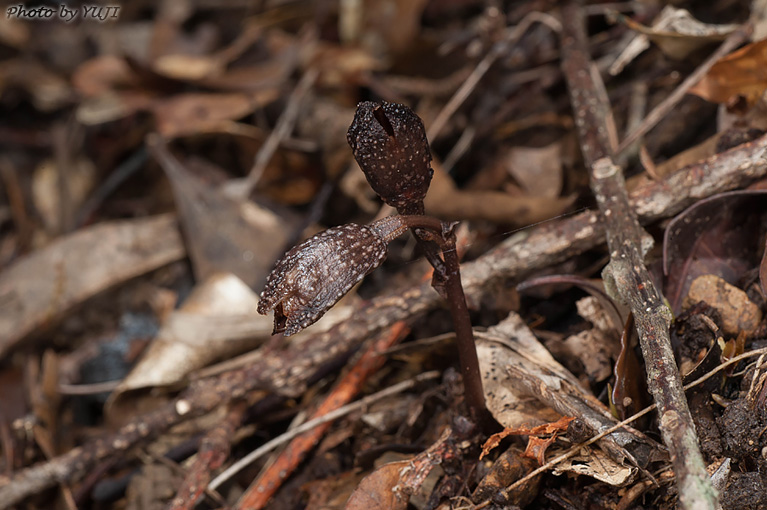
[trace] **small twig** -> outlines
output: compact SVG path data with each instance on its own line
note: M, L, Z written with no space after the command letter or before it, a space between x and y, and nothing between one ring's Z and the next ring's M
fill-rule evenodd
M639 138L648 132L670 112L688 91L691 87L698 83L717 61L748 40L753 30L752 24L748 22L743 26L731 33L713 54L692 73L670 94L647 115L640 125L633 129L620 144L617 149L616 154L620 154L629 147Z
M114 380L97 383L85 384L76 384L60 383L58 386L58 392L62 395L91 395L114 391L120 384L123 380Z
M232 440L246 415L248 407L245 401L239 401L231 404L225 419L208 432L202 440L193 464L188 470L183 483L177 492L176 496L168 506L168 510L191 510L204 492L210 480L211 472L219 468L229 456Z
M437 371L428 371L413 378L396 384L349 404L345 405L326 414L310 420L269 441L236 462L210 482L208 489L215 490L237 473L270 451L290 441L294 438L318 426L335 420L358 410L363 409L380 400L407 390L422 382L438 378L441 373Z
M299 113L303 98L309 91L319 75L318 69L310 68L303 75L289 97L286 106L273 129L255 156L254 163L247 177L235 187L228 188L240 196L248 196L257 184L270 160L282 141L290 135Z
M507 52L509 47L516 43L530 27L535 22L539 22L556 31L561 29L559 21L547 14L535 11L528 14L511 30L505 39L496 43L482 59L461 86L444 106L427 130L427 138L433 142L440 133L447 122L469 96L482 78L492 66L496 59Z
M76 214L75 225L77 227L84 225L105 199L113 193L129 178L144 166L148 159L148 154L145 146L140 146L135 152L116 167L99 185L96 189L79 209Z

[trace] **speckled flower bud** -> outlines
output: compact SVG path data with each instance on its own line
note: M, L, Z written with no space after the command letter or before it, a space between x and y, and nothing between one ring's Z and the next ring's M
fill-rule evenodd
M351 147L355 158L373 189L388 204L396 208L403 214L422 214L422 202L428 190L433 172L430 166L431 156L429 146L422 121L411 109L404 105L382 101L382 103L364 102L358 104L355 117L347 133L347 140Z
M385 260L388 242L406 232L407 228L400 218L393 215L368 225L348 224L331 228L319 233L288 251L277 263L268 278L256 310L263 315L274 308L274 334L282 332L287 336L295 334L318 320L344 295L358 282Z

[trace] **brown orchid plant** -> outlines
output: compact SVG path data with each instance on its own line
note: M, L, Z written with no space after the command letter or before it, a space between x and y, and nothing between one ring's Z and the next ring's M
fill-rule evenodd
M274 334L293 335L317 321L357 283L382 263L386 256L388 243L408 230L412 231L434 269L433 286L448 302L453 319L467 403L471 414L478 421L486 422L488 418L469 314L460 280L459 263L455 248L454 223L448 223L424 215L424 200L433 174L430 149L421 119L408 106L387 102L362 102L357 107L356 115L347 133L347 138L355 158L373 189L385 202L398 210L398 215L390 216L366 225L348 224L331 228L317 234L291 249L276 263L261 294L258 309L260 315L274 309Z

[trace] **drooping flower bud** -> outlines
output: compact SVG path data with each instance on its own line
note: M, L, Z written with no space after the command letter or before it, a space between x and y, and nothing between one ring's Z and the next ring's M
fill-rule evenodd
M423 214L422 202L428 190L433 172L430 165L431 155L423 124L420 118L408 107L403 105L384 101L383 103L363 102L358 104L355 117L347 133L347 140L351 147L355 158L373 189L388 204L396 208L402 214Z
M399 217L391 216L367 225L348 224L331 228L319 233L288 251L276 264L268 278L257 308L259 314L265 314L274 308L274 334L282 332L287 336L295 334L318 320L344 295L358 282L385 260L388 242L407 231L407 227Z

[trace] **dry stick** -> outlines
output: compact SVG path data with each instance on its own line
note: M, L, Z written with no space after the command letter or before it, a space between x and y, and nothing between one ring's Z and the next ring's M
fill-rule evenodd
M616 155L620 154L638 139L649 131L672 110L692 86L699 82L718 60L748 40L753 30L752 24L748 22L729 35L716 51L682 82L671 94L655 107L637 127L627 135L617 148Z
M606 429L582 443L572 446L564 453L554 458L532 471L509 486L504 490L504 494L507 496L513 492L516 488L522 485L534 477L553 468L557 464L581 452L582 448L592 445L601 439L611 434L656 409L656 404L652 404L633 415L618 423ZM706 374L692 382L684 386L684 390L686 391L704 382L726 368L739 362L747 358L767 354L767 347L742 354L719 365ZM492 501L487 501L474 508L478 510L489 505Z
M225 419L206 434L201 443L194 462L188 470L184 480L175 497L168 506L168 510L191 510L205 490L210 480L211 472L221 467L228 457L234 435L245 417L248 407L246 401L239 401L231 404Z
M265 355L250 366L230 371L211 378L194 381L180 397L154 412L142 415L113 434L89 442L49 461L18 471L11 476L0 476L0 509L7 508L62 481L72 484L98 463L116 455L122 456L126 450L161 433L176 424L201 415L257 389L269 388L283 394L298 394L301 386L325 364L349 353L375 332L399 320L406 320L437 307L442 301L426 283L395 294L385 294L358 306L350 318L328 331L307 335L286 350ZM479 299L485 291L504 281L520 279L535 271L564 261L604 242L604 233L597 214L589 211L563 219L551 221L517 233L476 260L461 266L465 295L471 300ZM767 140L765 136L681 169L660 182L647 183L633 192L631 203L643 224L676 214L696 201L714 194L743 187L767 175L767 162L764 157Z
M234 508L245 510L259 510L264 507L281 486L283 481L296 469L306 455L319 441L330 426L330 422L326 422L293 439L284 451L251 483ZM346 404L360 391L367 380L379 370L386 360L385 351L395 345L409 333L409 329L404 322L397 322L371 344L354 365L342 378L317 408L312 417L318 418Z
M358 410L363 409L380 400L415 387L418 383L438 378L442 374L438 371L429 371L407 380L393 385L352 403L345 405L326 414L310 420L265 443L233 464L210 482L208 489L215 490L237 473L263 456L270 451L284 444L303 433L309 431L318 426L335 420Z
M707 473L673 353L669 335L671 314L644 265L644 256L652 245L652 238L643 230L630 206L621 169L612 160L605 119L609 117L609 105L596 92L604 87L588 55L585 21L580 5L570 1L563 9L563 17L566 21L562 39L563 69L568 85L585 162L591 170L591 186L597 200L605 227L610 259L603 273L607 288L612 287L633 312L647 371L648 385L659 411L661 436L669 450L677 481L681 508L701 510L717 508L717 495Z
M557 31L561 28L558 20L547 14L540 12L531 12L524 17L511 31L505 39L496 43L477 65L461 86L448 101L428 128L426 137L433 142L451 117L460 106L469 96L484 75L490 68L497 58L507 52L509 47L517 42L533 23L537 21Z
M285 108L273 129L255 157L253 166L248 176L244 179L242 192L245 196L249 195L258 182L269 161L281 142L290 134L299 113L302 100L318 77L318 69L311 68L305 72L289 97Z

